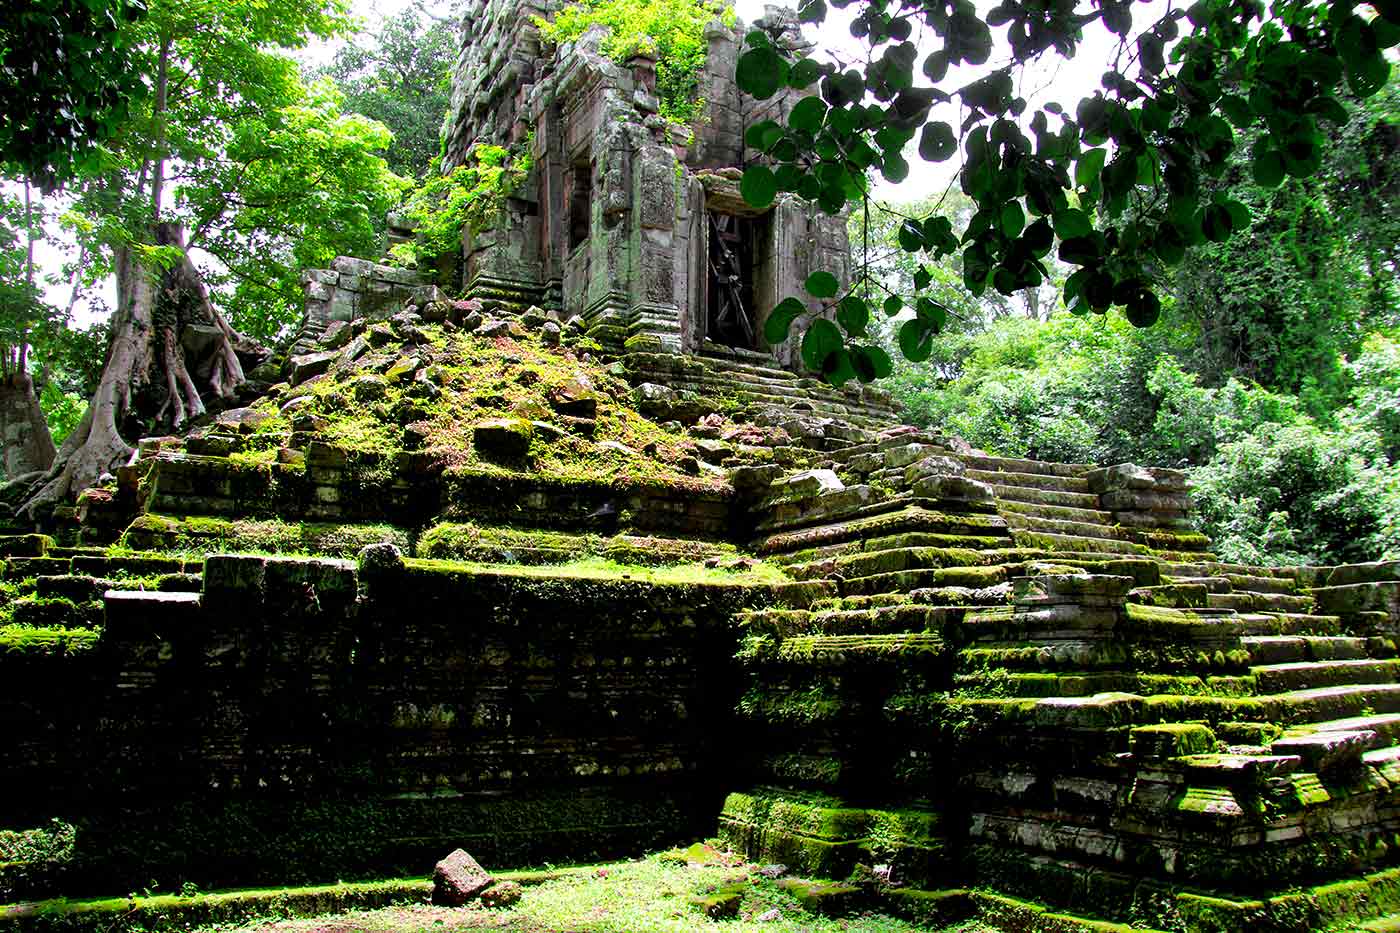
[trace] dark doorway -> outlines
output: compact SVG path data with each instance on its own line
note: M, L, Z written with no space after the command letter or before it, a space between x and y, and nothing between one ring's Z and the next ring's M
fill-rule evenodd
M585 160L578 160L571 167L569 186L570 195L569 210L569 250L574 250L588 239L590 234L592 202L593 172L591 163Z
M709 230L707 308L706 336L710 340L727 346L748 349L760 349L756 327L756 293L754 285L754 275L759 219L712 212L707 215Z

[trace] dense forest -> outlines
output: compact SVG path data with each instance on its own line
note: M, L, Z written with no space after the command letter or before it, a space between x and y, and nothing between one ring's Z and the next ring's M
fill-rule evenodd
M1246 193L1253 220L1245 234L1197 249L1162 279L1168 297L1158 323L1140 330L1118 315L1070 314L1050 282L1038 289L977 299L968 294L955 267L945 262L928 288L955 313L924 363L899 362L889 383L911 422L959 435L981 449L1002 455L1075 462L1133 462L1190 469L1203 524L1222 558L1247 563L1331 563L1400 557L1400 163L1400 96L1392 84L1373 98L1349 105L1350 120L1334 134L1320 175ZM894 246L895 222L871 225L869 243L884 258L881 275L894 281L912 275ZM972 208L954 190L937 206L958 228L965 227ZM852 217L852 239L862 247L866 228L860 216ZM882 333L893 358L893 326Z

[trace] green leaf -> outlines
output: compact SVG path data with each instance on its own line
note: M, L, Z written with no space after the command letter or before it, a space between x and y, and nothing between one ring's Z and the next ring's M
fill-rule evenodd
M1230 216L1232 230L1245 230L1250 224L1250 212L1244 204L1237 200L1227 198L1220 202Z
M1013 200L1006 203L1001 209L999 220L1001 232L1009 239L1015 239L1025 227L1025 214L1019 203Z
M745 132L744 138L746 145L759 150L767 151L773 143L772 133L776 132L778 138L782 138L783 132L781 125L773 120L765 120L749 127Z
M808 310L803 302L796 298L790 297L780 302L770 313L764 324L764 337L767 343L774 346L786 340L789 336L792 325L796 319Z
M915 271L913 278L913 283L916 290L921 290L928 287L932 280L932 274L925 266L921 265Z
M813 321L803 338L801 349L801 354L804 364L809 370L823 372L825 362L830 355L843 348L844 342L839 330L833 322L824 318Z
M1210 204L1204 212L1201 226L1206 239L1214 243L1219 243L1227 240L1233 231L1233 220L1229 211L1222 204Z
M1125 317L1136 327L1142 328L1149 327L1156 323L1160 317L1161 308L1160 301L1154 293L1147 289L1143 288L1125 305Z
M789 86L798 89L805 89L821 78L824 70L816 60L809 58L804 58L792 65L788 79Z
M813 296L819 298L830 298L835 296L839 289L839 280L831 273L821 269L810 274L805 281L804 286L806 291Z
M1075 208L1067 208L1055 213L1053 219L1055 233L1062 241L1088 236L1093 233L1093 225L1087 214L1083 211Z
M904 306L903 300L897 296L889 296L884 300L882 308L887 317L893 317L900 313Z
M917 222L905 219L897 230L897 239L901 248L907 252L917 252L923 248L925 244L922 228Z
M904 181L910 172L908 164L899 153L887 153L882 163L881 172L884 178L892 184L898 184Z
M916 304L916 317L937 332L942 330L946 323L948 315L947 308L927 297L920 297Z
M922 130L919 146L919 154L923 160L931 162L943 162L957 153L957 141L951 126L943 122L934 122L925 125Z
M799 101L794 107L788 118L788 126L795 130L803 130L815 133L822 125L828 109L827 105L818 96L808 96Z
M928 323L921 319L915 318L904 323L899 330L897 341L902 355L911 362L923 362L931 356L935 331Z
M764 100L773 96L786 81L789 69L787 62L772 48L758 47L747 51L740 56L736 65L735 80L740 89L756 99Z
M893 372L893 364L888 354L882 348L870 346L857 346L851 348L850 353L857 377L863 382L867 383L890 376Z
M1090 187L1097 180L1104 165L1107 153L1103 148L1092 148L1082 152L1076 163L1075 172L1075 184L1080 187Z
M1283 159L1279 152L1271 147L1255 151L1252 169L1253 178L1258 185L1269 188L1277 188L1285 178L1285 171Z
M1219 98L1218 105L1221 110L1235 127L1245 129L1253 123L1255 115L1249 104L1243 97L1227 94Z
M772 204L778 192L778 182L772 170L764 165L753 165L744 171L740 184L740 192L746 203L755 208L765 208Z
M822 378L829 384L839 388L851 379L858 376L850 353L843 347L829 354L823 363L821 368Z
M848 295L839 303L836 315L836 320L845 331L852 336L864 336L870 319L869 308L863 299L854 295Z

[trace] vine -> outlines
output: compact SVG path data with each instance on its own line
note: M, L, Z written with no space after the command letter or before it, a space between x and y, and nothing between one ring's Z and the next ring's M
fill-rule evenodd
M402 266L415 267L459 249L464 229L485 227L531 171L530 141L528 137L524 143L509 149L495 145L479 145L472 150L466 163L445 174L433 174L407 196L403 210L416 232L415 240L397 245L390 250L390 258Z
M704 33L708 24L717 18L730 27L736 21L732 6L712 0L662 0L653 3L642 0L583 0L565 7L550 21L536 17L535 22L545 39L556 44L575 41L594 25L605 25L610 31L601 48L614 62L623 63L638 53L657 57L657 91L661 116L674 123L691 124L701 115L705 102L700 96L700 76L706 61L708 46Z

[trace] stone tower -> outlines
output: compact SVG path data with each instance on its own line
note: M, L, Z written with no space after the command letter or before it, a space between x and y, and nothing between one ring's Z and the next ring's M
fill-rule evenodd
M831 217L797 199L781 199L770 209L755 212L738 193L738 174L758 154L744 145L745 128L768 118L783 121L804 92L787 91L761 102L740 95L732 76L746 26L713 22L707 30L708 56L701 80L704 114L690 127L670 123L658 113L655 60L641 54L619 65L602 54L603 27L553 49L543 44L534 21L556 7L517 0L473 0L463 17L463 47L454 78L444 168L463 164L476 144L528 146L532 172L490 225L464 233L463 283L467 294L500 311L537 305L582 317L592 335L611 348L700 354L714 349L790 368L800 368L795 340L769 347L761 334L766 313L785 296L804 294L800 285L811 272L822 268L846 278L850 250L842 217ZM806 48L791 12L771 6L753 28L766 29L779 44L800 52Z

